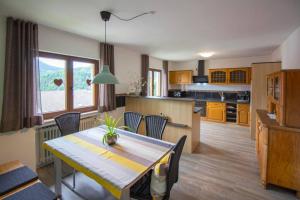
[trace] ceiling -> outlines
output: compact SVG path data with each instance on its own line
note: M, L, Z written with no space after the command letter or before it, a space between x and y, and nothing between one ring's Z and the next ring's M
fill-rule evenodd
M99 11L104 10L109 10L123 17L130 17L146 11L156 10L155 15L147 15L129 22L120 21L112 16L108 24L108 41L115 44L122 45L158 58L172 60L185 60L199 58L196 53L202 51L215 51L213 58L268 55L279 45L300 25L300 0L294 0L20 0L0 0L0 11L1 15L21 18L34 21L41 24L102 41L104 40L104 23L100 20Z

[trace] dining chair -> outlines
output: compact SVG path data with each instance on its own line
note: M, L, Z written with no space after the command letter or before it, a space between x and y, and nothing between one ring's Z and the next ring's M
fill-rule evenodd
M77 112L70 112L58 116L56 117L55 118L56 125L57 125L60 131L62 137L73 133L79 132L80 122L80 117L81 113ZM74 168L72 173L73 177L73 189L75 188L75 184L76 178L75 180L76 171Z
M139 113L135 112L124 112L124 125L128 127L128 131L136 133L138 132L138 129L142 119L143 115Z
M146 131L146 135L153 138L160 139L161 141L163 134L164 130L168 120L166 117L158 115L149 115L145 116Z
M179 167L179 163L182 152L182 151L187 137L188 136L184 135L179 140L175 146L173 147L172 152L169 159L169 166L166 179L166 192L163 198L163 200L168 200L170 197L171 190L174 184L178 182ZM151 179L151 175L153 170L151 170L137 182L130 188L130 197L138 200L151 200L153 199L151 195L150 189Z

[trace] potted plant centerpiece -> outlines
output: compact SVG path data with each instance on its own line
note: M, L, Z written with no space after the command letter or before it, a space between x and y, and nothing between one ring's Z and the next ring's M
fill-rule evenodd
M116 128L126 128L126 126L120 126L118 127L119 122L121 119L122 118L116 119L115 119L111 116L110 116L106 113L105 112L104 119L104 123L106 126L106 133L104 135L102 140L103 144L114 145L116 143L119 136L119 135L116 130L118 129Z

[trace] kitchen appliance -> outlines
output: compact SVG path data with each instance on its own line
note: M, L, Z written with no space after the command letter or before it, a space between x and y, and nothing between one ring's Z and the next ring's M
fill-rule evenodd
M198 64L197 68L198 74L197 76L193 76L193 83L208 83L208 76L205 76L204 73L205 67L204 65L205 61L203 60L198 60Z
M168 97L186 97L186 92L185 91L177 90L169 90L168 93Z
M240 91L242 92L238 92L237 97L237 102L241 102L248 103L250 102L250 91Z
M226 106L226 120L227 122L231 122L236 123L237 117L237 104L233 103L227 103Z

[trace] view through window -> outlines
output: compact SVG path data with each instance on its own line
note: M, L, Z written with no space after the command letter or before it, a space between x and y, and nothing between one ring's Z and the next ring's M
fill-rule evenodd
M61 111L66 110L66 89L65 91L66 85L66 60L50 58L41 57L39 58L40 78L40 85L41 95L42 109L44 113L48 113L56 111Z
M40 80L40 84L42 108L45 118L51 118L62 113L72 111L79 111L83 112L97 109L98 101L98 86L93 84L92 83L92 79L98 71L98 61L89 59L67 56L56 54L41 52L39 58Z
M74 99L74 108L77 108L89 106L93 106L94 104L94 95L93 84L91 84L92 79L94 75L94 67L95 67L93 63L80 62L74 61L73 64L73 71Z
M148 95L151 96L161 96L161 70L155 69L149 69L148 74Z

